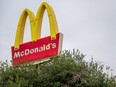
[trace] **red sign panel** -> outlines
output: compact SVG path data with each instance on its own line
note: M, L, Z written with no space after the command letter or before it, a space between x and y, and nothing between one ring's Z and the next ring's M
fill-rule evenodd
M14 67L16 65L17 65L28 62L33 62L39 60L41 60L52 57L53 56L57 56L60 51L61 51L62 45L62 35L63 34L59 33L56 35L56 39L55 40L51 40L50 36L43 38L42 38L35 42L28 42L20 45L19 49L17 50L14 49L14 45L11 49L12 49L12 58Z

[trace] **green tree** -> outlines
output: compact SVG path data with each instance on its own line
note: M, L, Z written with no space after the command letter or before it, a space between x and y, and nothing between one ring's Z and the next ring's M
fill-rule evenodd
M28 64L22 65L19 67L14 67L16 68L7 65L7 63L0 63L0 87L116 87L116 81L115 76L110 76L104 72L103 73L104 66L98 62L94 62L92 58L90 62L86 62L84 59L85 56L82 54L77 50L73 50L73 52L69 51L65 51L60 54L59 56L55 57L53 57L50 61L44 62L41 64L35 66L31 64ZM109 68L106 69L109 70Z

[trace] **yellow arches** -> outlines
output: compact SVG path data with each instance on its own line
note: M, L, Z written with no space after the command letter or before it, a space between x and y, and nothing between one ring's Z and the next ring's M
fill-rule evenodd
M29 16L31 31L31 40L32 42L36 41L41 38L41 29L43 16L45 9L47 10L49 21L50 27L50 31L51 39L55 39L56 37L57 32L58 34L58 28L56 19L53 9L45 2L43 2L39 8L37 12L36 17L34 16L33 11L32 13L29 9L25 9L22 13L19 20L18 24L17 29L15 40L14 46L16 50L17 49L18 49L20 44L24 43L23 42L24 30L27 17L28 16Z
M51 39L57 38L56 37L56 33L58 33L58 28L56 18L54 12L50 6L46 3L44 2L40 7L37 12L35 24L36 28L37 31L38 29L37 33L36 37L37 35L37 38L40 38L41 36L41 28L43 16L45 9L47 10L49 21L50 25L50 29Z

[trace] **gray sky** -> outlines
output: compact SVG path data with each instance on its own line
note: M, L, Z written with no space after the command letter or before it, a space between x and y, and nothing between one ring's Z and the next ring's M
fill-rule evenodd
M61 0L63 1L55 0L1 0L0 5L0 55L0 60L4 61L5 59L11 60L11 46L13 46L15 37L16 30L19 18L22 12L25 8L27 8L34 12L35 15L41 3L45 1L52 6L52 7L55 12L57 19L59 30L61 32L64 34L63 49L65 49L72 50L73 48L78 49L82 52L82 53L88 55L84 58L89 61L93 56L94 60L103 62L103 64L111 66L111 68L115 71L112 71L116 74L116 24L116 0ZM45 13L43 21L42 36L48 36L49 34L49 24L47 14ZM30 28L29 19L28 19L26 24L24 42L30 41Z

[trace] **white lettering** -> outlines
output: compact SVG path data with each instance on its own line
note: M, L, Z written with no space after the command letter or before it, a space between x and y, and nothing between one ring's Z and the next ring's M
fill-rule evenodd
M33 54L34 53L34 49L31 49L30 52L30 54Z
M18 58L29 55L30 54L32 54L44 51L49 50L55 48L56 48L56 43L50 43L46 45L45 44L39 47L38 47L31 49L26 49L23 51L19 52L19 51L14 53L14 58Z
M56 43L53 43L52 46L52 48L56 48Z
M49 44L47 45L46 46L46 50L50 50L50 44Z
M36 54L39 50L38 48L35 48L34 52L35 51Z
M25 55L23 50L20 54L21 56L21 57Z
M43 51L43 47L39 47L39 52L42 52Z
M28 55L29 53L29 49L26 49L25 51L25 55Z
M20 52L15 52L14 54L14 58L20 57Z

